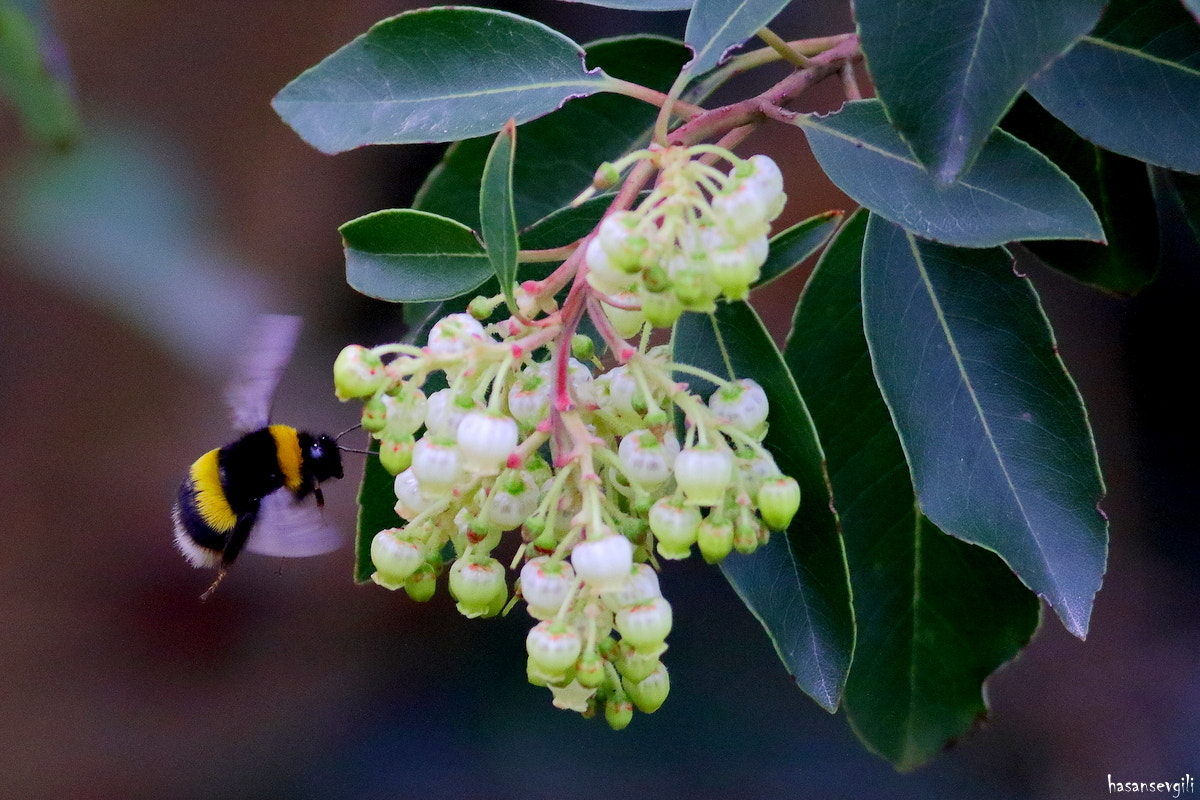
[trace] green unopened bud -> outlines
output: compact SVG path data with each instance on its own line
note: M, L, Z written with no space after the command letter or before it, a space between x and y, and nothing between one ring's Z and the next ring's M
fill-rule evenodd
M420 567L424 560L424 554L419 544L403 538L404 532L398 528L391 528L378 532L372 539L370 548L371 560L377 571L371 576L375 583L391 590L399 588Z
M582 649L582 639L574 629L562 622L551 620L545 620L534 626L527 636L526 645L529 658L547 673L562 674L575 665Z
M425 602L431 599L436 591L437 571L430 563L424 563L404 582L405 593L415 602Z
M648 322L655 328L667 328L673 325L683 313L683 306L674 293L666 291L655 293L649 292L642 295L642 312Z
M604 660L596 650L583 651L576 665L576 680L583 686L589 688L597 688L603 684L606 679L606 671L604 665Z
M763 482L758 491L756 500L760 515L764 523L772 530L785 530L790 524L800 505L800 488L796 480L788 476L783 476Z
M474 560L458 559L450 570L449 587L451 595L456 599L459 612L470 618L495 615L499 609L493 610L498 600L502 610L507 594L503 567L497 560L490 558Z
M623 680L625 690L636 708L644 713L652 713L660 708L665 701L669 693L670 683L667 668L659 661L654 671L642 681L634 682L627 678Z
M648 292L655 293L664 292L671 288L672 282L668 273L661 265L656 264L644 271L643 280L643 285Z
M759 538L759 531L754 525L747 521L743 520L739 520L734 529L733 547L740 553L745 554L753 553L758 547L760 543Z
M413 449L415 445L415 440L411 434L397 436L386 435L380 442L378 455L381 465L391 474L396 476L411 466Z
M645 651L661 646L669 633L672 625L672 611L669 602L660 595L643 603L620 609L616 615L616 626L623 639L639 651Z
M656 537L658 554L667 559L686 559L690 553L691 545L697 542L697 533L701 520L701 513L694 505L687 505L668 497L658 499L649 512L649 527Z
M620 179L620 173L612 163L607 161L600 164L594 175L592 183L593 187L599 190L605 190L615 185Z
M349 345L342 350L336 358L333 366L335 393L338 398L343 401L353 398L364 398L373 395L385 383L386 375L381 359L369 350L359 345Z
M748 294L750 285L759 275L758 265L754 263L746 248L722 248L710 254L711 267L710 276L727 298L735 300L742 299Z
M571 350L574 357L582 361L587 361L593 358L595 351L595 344L591 338L582 334L575 334L571 339Z
M718 563L728 556L734 545L734 526L726 519L715 520L710 516L700 524L697 533L697 545L705 561L710 564Z
M361 418L362 428L372 433L377 433L383 430L386 425L387 413L387 408L382 398L375 396L365 401Z
M497 304L494 299L481 296L476 296L470 301L466 310L469 315L477 320L485 320L491 315Z
M614 730L621 730L628 726L632 720L634 712L634 705L625 691L619 689L609 694L605 702L605 718L610 727Z
M616 664L619 673L624 677L635 682L643 680L655 671L657 667L662 650L655 651L648 653L639 653L630 646L626 645L620 649L620 657Z

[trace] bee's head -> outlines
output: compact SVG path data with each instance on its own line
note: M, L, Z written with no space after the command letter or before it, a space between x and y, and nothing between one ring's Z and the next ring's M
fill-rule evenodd
M319 483L331 479L343 479L343 471L339 449L334 439L325 433L313 438L306 455L312 475Z

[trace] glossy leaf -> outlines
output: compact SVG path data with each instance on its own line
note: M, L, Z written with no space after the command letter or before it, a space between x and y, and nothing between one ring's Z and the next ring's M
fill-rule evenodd
M510 117L521 123L555 110L569 98L606 90L611 80L601 71L584 69L582 48L568 38L539 23L506 12L468 7L442 7L412 11L384 20L293 80L271 102L276 111L304 140L325 153L335 153L365 145L452 141L497 132Z
M951 183L973 163L991 132L1029 79L1069 48L1080 37L1090 31L1100 17L1104 0L855 0L854 11L861 42L877 92L891 120L918 159L941 183Z
M575 99L551 114L518 127L522 147L514 166L514 203L518 225L523 227L566 205L589 185L600 162L614 159L647 141L657 110L654 106L625 96L604 93ZM475 228L478 224L479 189L484 163L492 141L486 137L455 143L419 192L414 207L456 219ZM665 92L687 59L688 51L680 42L651 35L604 40L587 46L588 65L629 81Z
M339 229L343 236L348 281L353 288L368 296L392 302L423 302L447 299L475 291L495 273L487 254L472 230L453 220L413 209L390 209L371 213L346 223ZM593 198L576 208L564 208L537 222L521 234L520 245L527 249L547 249L565 246L580 239L594 228L609 205L609 198ZM529 264L517 268L517 280L535 279L554 267L543 264Z
M699 75L718 65L729 50L743 43L772 21L789 0L695 0L688 22L684 40L694 53L694 59L687 64L686 72L691 75Z
M754 288L760 287L789 272L822 247L836 231L843 217L843 211L827 211L796 224L772 237L769 242L770 248L768 256L762 267L759 280L754 284Z
M79 119L66 78L64 65L53 61L48 55L61 52L61 45L48 39L49 33L39 30L36 21L23 10L7 0L0 0L0 110L7 103L16 109L27 136L41 143L59 147L70 145L79 136Z
M854 645L854 628L844 550L830 503L823 458L809 414L772 340L752 308L743 302L720 304L715 315L685 314L677 324L674 337L675 359L722 375L728 372L720 350L726 347L732 368L737 376L753 375L765 389L771 407L770 428L765 442L781 470L801 483L802 504L787 534L773 533L768 543L749 556L734 552L723 561L721 569L747 607L764 626L779 655L799 686L824 708L832 712L838 708ZM711 389L690 378L693 389L704 394Z
M381 464L378 457L378 440L372 438L370 444L371 455L364 458L364 471L358 494L358 512L355 542L355 556L354 579L358 584L370 581L375 569L370 552L372 539L379 531L403 525L403 521L394 511L395 497L394 478Z
M803 116L796 121L805 131L814 154L830 179L851 197L877 214L931 240L968 247L986 247L1020 239L1082 239L1101 241L1104 235L1099 221L1083 194L1058 167L1032 148L1002 131L993 132L971 168L954 185L943 185L917 163L906 145L889 123L878 100L847 103L840 112L825 117Z
M473 290L493 273L488 256L470 229L452 220L415 210L394 209L374 212L346 223L339 228L344 241L348 284L354 289L367 296L392 302L409 302L445 299Z
M563 0L563 1L597 6L609 8L639 11L667 11L689 9L692 5L692 0Z
M1200 26L1175 0L1114 0L1093 35L1084 38L1070 52L1028 85L1028 90L1047 110L1089 141L1123 155L1184 172L1200 174Z
M510 121L497 136L485 164L480 191L480 209L481 231L489 260L511 311L516 312L514 285L517 267L518 236L513 203L512 182L516 140L515 123Z
M1040 241L1027 243L1026 247L1048 265L1076 279L1117 295L1132 296L1150 283L1157 273L1159 257L1159 232L1149 175L1145 163L1099 148L1083 139L1049 114L1027 95L1023 95L1003 122L1004 128L1052 159L1083 191L1103 222L1108 245L1078 241Z
M900 443L873 375L862 322L860 263L868 213L861 211L850 219L821 259L805 289L784 356L817 425L843 533L850 570L858 639L843 703L847 717L864 744L902 769L916 767L971 728L987 711L982 683L1028 642L1039 621L1039 602L994 553L946 535L920 513Z
M901 440L922 510L941 530L999 553L1022 581L1051 604L1068 630L1082 639L1086 634L1094 597L1100 586L1107 557L1107 522L1096 505L1104 494L1094 444L1080 396L1057 354L1050 328L1030 283L1014 272L1011 257L1003 249L963 250L924 241L874 216L868 225L863 254L862 299L864 325L876 376Z
M1173 192L1177 196L1186 220L1198 242L1200 242L1200 176L1191 175L1182 173L1175 173L1170 176L1170 185Z

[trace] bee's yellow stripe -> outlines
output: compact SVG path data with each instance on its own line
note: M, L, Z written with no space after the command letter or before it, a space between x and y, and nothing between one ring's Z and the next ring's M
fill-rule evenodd
M294 493L301 487L301 467L302 455L297 432L294 428L284 425L271 425L268 429L275 440L279 467L285 479L285 487Z
M231 530L236 526L237 517L227 501L220 479L218 460L218 450L213 449L195 461L190 470L190 480L195 490L195 505L204 522L215 531L222 532Z

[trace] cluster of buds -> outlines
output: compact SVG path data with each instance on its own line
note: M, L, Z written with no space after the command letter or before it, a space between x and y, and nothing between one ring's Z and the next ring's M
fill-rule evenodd
M612 728L624 728L636 709L652 713L666 698L670 681L661 659L672 623L672 608L660 591L656 571L662 560L686 559L695 549L711 564L735 552L750 553L789 525L801 503L798 483L781 472L763 444L769 408L765 391L751 379L728 380L670 360L669 348L652 346L646 329L638 346L616 354L621 364L608 369L592 354L591 340L568 334L575 326L551 298L525 295L517 302L544 314L523 313L486 326L472 314L451 314L434 324L424 347L402 344L345 347L333 366L338 398L363 401L362 425L377 439L380 462L394 477L395 509L405 525L376 533L370 547L376 584L427 601L448 563L448 588L461 614L484 618L506 612L521 598L536 623L527 637L529 681L550 688L556 706L604 716ZM678 287L692 274L708 305L734 282L718 278L718 250L765 247L766 224L783 197L764 161L739 162L720 182L691 153L686 164L666 163L657 189L632 217L611 214L587 247L588 268L571 291L596 292L597 276L615 268L645 291L657 265L628 270L622 247L663 260ZM718 387L705 401L675 375L694 375ZM502 300L476 297L471 310L484 317ZM762 259L756 254L753 269L742 273L738 286L752 282ZM609 248L603 269L591 257L594 248ZM426 394L438 374L444 374L446 387ZM520 572L511 593L508 570ZM503 564L496 553L516 550ZM613 215L621 235L611 233Z
M607 215L586 247L587 280L594 289L613 301L604 307L619 332L629 336L647 321L654 327L670 327L684 311L711 312L720 296L732 300L745 299L767 256L770 224L785 206L781 172L769 156L757 155L743 161L719 147L701 146L657 148L635 152L613 164L603 165L597 177L602 184L612 180L629 164L646 159L659 168L661 174L654 189L636 209ZM733 165L725 174L702 160L708 153L729 159Z

